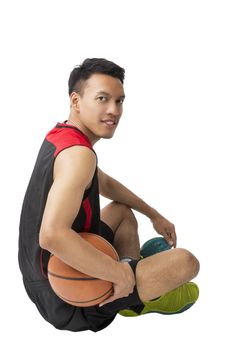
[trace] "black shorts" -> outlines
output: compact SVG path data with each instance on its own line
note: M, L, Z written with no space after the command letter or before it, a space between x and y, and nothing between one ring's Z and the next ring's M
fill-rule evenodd
M67 330L76 332L80 331L89 330L96 332L101 330L108 326L114 319L119 311L132 306L143 305L138 295L137 289L135 286L133 293L126 297L118 299L101 307L97 305L89 307L76 307L68 304L59 298L57 296L53 291L48 281L49 280L44 280L32 282L24 279L25 288L30 298L36 305L40 313L44 318L47 321L52 324L56 329ZM108 225L101 221L101 235L113 245L114 234ZM135 272L138 261L133 259L129 263L135 274Z

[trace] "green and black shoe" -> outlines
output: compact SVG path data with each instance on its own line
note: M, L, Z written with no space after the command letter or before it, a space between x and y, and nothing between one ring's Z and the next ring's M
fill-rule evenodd
M130 317L143 315L149 313L158 313L168 315L181 313L185 311L191 307L197 300L199 295L199 291L198 286L192 282L188 282L183 285L171 291L152 301L144 302L144 305L133 306L128 309L122 310L118 312L122 316Z
M199 291L198 286L192 282L188 282L183 285L163 295L158 298L151 301L146 301L143 305L133 306L127 309L119 311L119 314L123 316L130 317L142 315L149 313L158 313L168 315L181 313L185 311L191 307L197 300L199 295ZM147 257L163 251L171 249L171 246L167 243L165 239L161 237L155 237L144 243L140 251L142 259Z

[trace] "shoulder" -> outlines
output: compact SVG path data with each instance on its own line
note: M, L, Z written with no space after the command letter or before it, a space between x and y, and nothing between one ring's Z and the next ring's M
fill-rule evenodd
M54 169L54 179L58 175L64 175L67 177L74 177L78 175L80 179L80 177L85 177L91 178L94 174L96 167L97 159L96 161L96 156L92 149L84 146L73 146L65 149L59 153L55 160Z

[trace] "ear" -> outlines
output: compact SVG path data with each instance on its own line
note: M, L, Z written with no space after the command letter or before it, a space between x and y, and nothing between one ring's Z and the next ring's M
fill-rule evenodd
M80 108L79 104L80 100L80 95L76 92L72 92L70 96L70 104L71 108L78 112L79 112Z

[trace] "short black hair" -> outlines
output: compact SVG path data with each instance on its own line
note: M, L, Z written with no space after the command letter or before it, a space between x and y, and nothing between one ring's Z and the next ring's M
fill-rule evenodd
M113 62L107 60L103 58L89 58L84 60L82 64L75 67L72 71L70 75L68 83L69 91L69 96L74 91L81 94L82 93L83 83L91 77L95 73L105 74L119 79L123 85L124 80L125 70Z

